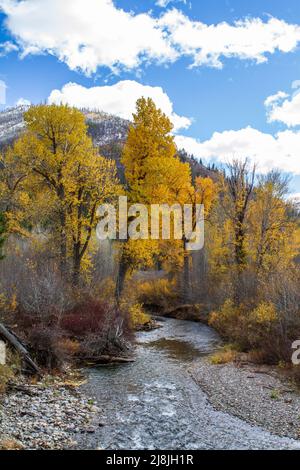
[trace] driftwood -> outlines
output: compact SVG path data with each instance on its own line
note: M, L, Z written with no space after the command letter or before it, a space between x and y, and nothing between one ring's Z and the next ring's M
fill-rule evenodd
M90 358L86 358L86 357L83 359L86 364L91 365L99 365L118 364L124 364L131 363L135 362L135 359L131 357L132 358L126 357L114 357L106 355Z
M9 382L7 385L8 390L14 392L20 392L31 397L38 395L36 394L38 393L34 391L28 387L20 385L14 384L16 383Z
M19 339L12 333L2 324L0 322L0 338L2 338L10 344L22 357L25 362L30 368L31 370L40 375L40 371L38 367L35 363L31 358L28 352Z

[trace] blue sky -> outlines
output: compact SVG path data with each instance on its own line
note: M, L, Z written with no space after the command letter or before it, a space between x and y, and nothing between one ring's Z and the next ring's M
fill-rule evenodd
M0 80L5 81L7 88L7 106L13 106L21 98L36 104L50 99L70 102L75 105L86 97L87 103L108 110L125 117L132 111L132 100L140 93L150 93L171 117L178 118L177 143L208 161L215 160L221 164L233 156L254 158L263 172L277 167L293 176L291 191L300 194L300 96L298 92L300 76L300 2L296 0L194 0L162 2L160 7L157 0L63 0L24 0L22 9L18 0L0 0ZM63 89L70 82L85 88ZM59 90L55 97L52 90Z

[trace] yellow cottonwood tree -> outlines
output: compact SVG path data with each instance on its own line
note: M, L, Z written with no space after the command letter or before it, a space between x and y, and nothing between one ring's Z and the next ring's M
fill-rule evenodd
M137 101L136 108L136 112L133 116L133 123L129 130L128 136L122 157L122 162L125 168L125 175L129 188L129 196L132 201L142 203L145 198L145 180L149 171L149 165L151 161L154 167L159 159L171 159L175 157L177 151L174 139L170 134L173 128L173 126L169 118L158 109L152 99L141 98Z
M45 194L49 193L52 198L51 210L49 214L58 236L60 263L62 273L66 275L67 259L71 257L74 283L78 281L83 259L87 252L93 232L97 224L97 209L100 204L112 200L119 190L115 163L104 158L99 155L87 133L87 128L83 114L77 110L67 106L43 105L32 107L24 116L27 127L27 131L16 143L13 150L15 156L18 160L20 168L24 170L30 180L32 188L37 182L44 187Z
M20 167L19 162L11 148L8 148L0 157L0 211L5 215L7 231L10 234L17 234L25 236L29 236L29 232L28 227L32 218L33 208L33 195L29 196L29 190L27 182L27 173L26 169Z
M207 202L214 186L205 180L198 179L198 189L193 186L191 173L190 164L181 162L177 155L177 150L174 138L171 134L173 126L169 118L158 109L152 99L141 98L137 102L137 110L133 117L133 123L129 130L128 138L123 153L122 162L125 168L125 174L128 186L128 197L131 203L142 203L147 205L156 204L180 205L204 202L204 193ZM181 242L171 240L173 254L167 248L167 243L163 241L130 241L123 246L119 277L120 281L117 287L117 297L123 285L125 275L129 266L134 266L140 256L149 264L155 257L159 257L162 253L168 257L172 254L175 259L180 251L182 258L184 250L181 243L186 241L184 236ZM203 189L201 196L201 188L207 184L207 188Z
M284 197L286 192L288 192L288 186L283 177L278 172L273 172L261 179L255 191L255 196L250 208L250 217L249 250L252 256L256 271L264 274L280 266L286 268L297 254L296 235L297 226L296 221L291 217L289 205Z

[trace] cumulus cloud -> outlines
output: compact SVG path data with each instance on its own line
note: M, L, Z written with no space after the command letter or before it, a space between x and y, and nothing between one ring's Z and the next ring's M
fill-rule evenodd
M99 66L106 66L114 69L122 65L129 69L137 67L144 60L171 61L175 59L176 53L168 43L165 34L154 19L148 14L137 14L129 13L115 6L112 0L25 0L21 2L17 0L0 0L0 7L7 16L6 25L23 51L22 55L48 53L56 56L68 65L71 70L79 69L88 74L96 71Z
M271 96L265 100L265 105L267 110L268 122L279 122L283 123L289 127L295 127L300 125L300 93L298 89L292 96L288 94L283 92L279 92L275 95Z
M255 61L259 63L267 61L268 55L280 51L284 53L293 51L300 41L300 27L275 18L269 18L267 22L255 17L237 21L232 24L225 22L209 25L198 21L194 21L175 8L167 11L157 18L150 13L137 14L118 8L112 0L0 0L0 8L6 16L6 26L15 39L16 47L20 48L22 57L32 54L52 54L65 63L73 70L80 70L87 74L95 73L98 67L105 66L115 71L121 68L134 69L146 62L170 63L182 56L192 56L193 66L208 66L222 68L222 59L233 57ZM165 7L169 4L169 0L158 0L159 5Z
M222 68L222 57L230 58L235 57L241 59L255 60L258 63L267 62L267 54L272 54L278 51L287 53L295 50L300 40L300 26L289 24L284 21L271 17L266 23L259 18L249 18L237 21L231 25L225 22L214 25L207 25L198 21L192 21L180 11L173 9L165 14L160 21L168 30L171 37L172 44L176 45L181 54L190 55L194 58L194 66L206 65L218 68Z
M142 96L152 98L158 107L166 114L170 117L174 125L174 130L185 129L191 125L191 120L186 117L177 115L174 111L172 102L168 96L161 87L156 87L146 86L134 81L127 80L121 81L111 86L100 86L87 88L75 83L68 83L60 90L53 90L49 97L48 102L56 104L68 104L80 108L88 108L103 111L127 119L131 119L134 111L137 99Z
M220 163L225 163L235 158L245 159L247 157L257 164L258 171L262 173L266 173L274 168L300 176L300 132L295 132L288 130L278 133L274 136L270 134L264 133L251 127L247 127L236 131L232 130L221 132L215 132L210 139L202 142L192 138L181 136L176 136L176 142L179 148L183 148L197 157L206 160L213 159Z

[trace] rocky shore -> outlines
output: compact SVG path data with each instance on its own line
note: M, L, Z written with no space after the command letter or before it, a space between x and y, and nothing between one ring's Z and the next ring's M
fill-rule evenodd
M217 410L229 413L249 423L260 427L278 436L300 439L300 392L289 380L284 378L276 369L266 366L261 366L246 364L231 363L223 365L213 365L207 357L194 365L190 371L194 379L205 392L210 402Z
M87 433L95 433L95 426L102 424L97 422L96 418L101 412L95 404L81 393L79 389L73 384L56 379L46 378L36 384L22 384L19 390L9 392L0 403L0 449L14 449L37 450L43 449L62 450L76 448L78 436Z

